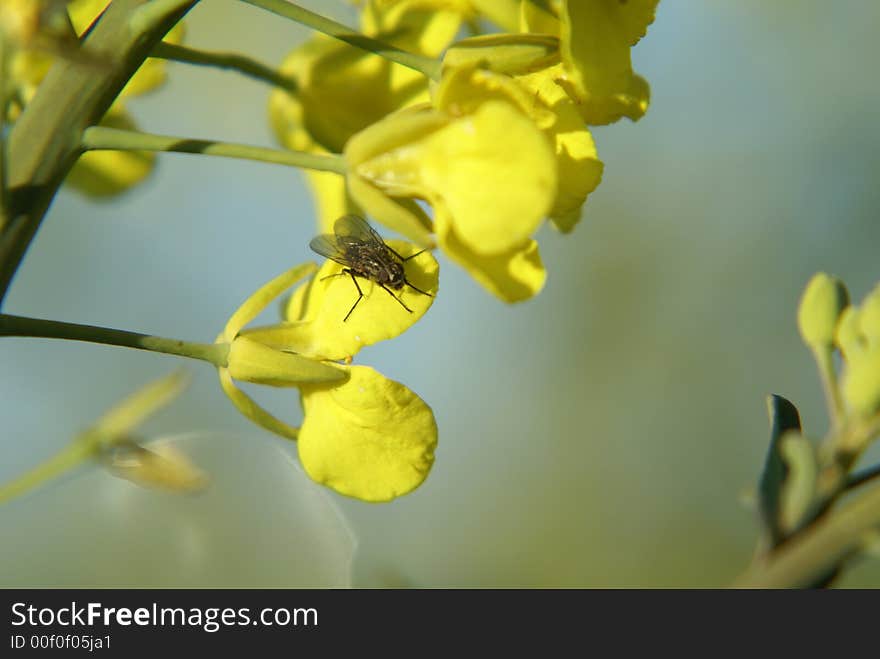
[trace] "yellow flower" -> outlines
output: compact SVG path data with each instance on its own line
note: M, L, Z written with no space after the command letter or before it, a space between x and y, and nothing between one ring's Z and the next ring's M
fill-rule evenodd
M153 169L155 158L153 153L130 151L96 151L82 155L72 169L66 182L74 188L91 197L106 197L116 195L143 181ZM56 55L65 56L64 48L45 49L38 40L32 49L25 48L15 51L10 65L14 102L10 110L10 117L14 120L35 94ZM143 94L154 89L164 83L166 76L164 60L148 59L129 81L100 123L104 126L134 130L137 125L126 110L123 99ZM73 0L66 6L76 35L82 35L106 7L110 0ZM173 43L182 42L184 25L179 24L166 35L166 41Z
M428 82L422 74L361 49L319 34L290 53L280 66L280 72L296 82L296 90L274 90L269 103L270 122L278 141L288 149L318 153L340 153L351 136L402 107L428 101ZM429 56L436 56L452 41L461 23L461 14L453 7L443 11L434 11L436 3L407 2L370 2L365 6L362 21L365 34L377 37L399 48ZM361 213L361 209L347 193L345 184L335 173L307 172L306 177L316 199L319 231L330 232L337 217L350 213Z
M653 22L658 0L561 0L555 9L528 2L523 2L521 28L525 31L549 34L559 36L562 62L554 73L557 80L578 103L577 107L586 123L593 125L612 123L624 116L637 121L647 110L650 92L648 83L632 71L630 50L645 34L648 26Z
M414 314L385 306L397 303L375 295L368 296L347 323L341 318L352 302L353 286L343 290L341 284L351 281L338 276L323 281L319 278L338 271L340 266L330 263L315 275L316 265L309 263L294 268L261 287L233 314L217 341L229 345L227 365L218 369L222 389L242 413L257 424L281 436L297 440L300 460L309 476L343 494L371 502L387 501L415 489L426 477L432 463L437 440L436 424L430 407L407 388L364 366L346 367L325 361L329 355L350 356L362 345L401 333L425 311L432 298L423 295L427 302L406 298ZM236 386L235 380L300 389L304 420L301 428L296 428L272 415ZM288 305L288 312L298 317L296 322L251 330L242 329L285 290L311 274L312 280L298 290ZM436 262L429 254L411 259L418 268L407 269L407 278L436 291ZM413 247L393 242L389 243L405 257ZM339 341L356 347L352 350L335 348L332 341ZM317 353L312 358L298 353L306 347Z
M345 147L349 192L362 207L380 222L422 244L429 240L424 214L412 201L418 199L427 201L434 209L434 227L441 250L470 271L477 281L506 301L518 301L532 296L541 289L545 276L531 236L551 210L557 193L557 165L552 145L533 119L522 111L522 99L503 84L493 88L486 77L494 74L464 67L445 77L436 90L433 108L423 106L398 112L353 136Z
M357 282L364 294L355 311L342 323L346 313L358 299L357 289L349 276L342 274L343 266L329 259L311 279L299 287L285 304L282 310L283 323L266 328L258 328L243 331L242 336L259 342L292 351L310 358L332 360L351 359L362 347L398 336L420 319L432 304L439 285L439 267L431 252L425 251L405 262L405 275L414 287L431 294L426 296L406 285L397 295L412 312L407 311L385 291L372 282L359 278ZM419 251L414 245L399 240L387 240L387 244L405 259Z
M89 428L76 436L68 446L46 462L9 483L0 486L0 502L4 502L64 473L90 459L102 458L114 473L141 485L180 492L192 491L205 486L206 478L182 453L158 451L144 448L135 443L132 434L144 421L178 397L185 387L187 379L182 372L175 372L141 388L109 410ZM122 459L123 453L128 459Z
M514 103L525 114L531 117L554 147L558 178L557 194L549 214L556 227L565 232L571 231L580 218L582 207L589 193L597 187L601 179L603 166L597 156L595 144L589 131L584 125L576 104L548 71L554 70L558 62L558 39L543 35L489 35L458 41L444 56L444 78L438 90L438 97L442 92L458 97L456 108L473 107L491 98L502 98Z

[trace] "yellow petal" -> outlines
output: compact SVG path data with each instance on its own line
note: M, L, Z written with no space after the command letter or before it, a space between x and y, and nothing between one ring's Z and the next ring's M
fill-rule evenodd
M69 173L65 183L87 196L98 198L114 196L143 181L152 172L155 162L155 154L150 152L134 151L92 151L82 155ZM100 126L130 130L137 130L137 126L120 103L116 102L100 122Z
M468 3L443 0L369 0L364 7L361 23L364 33L373 36L377 36L401 49L433 57L439 55L451 42L459 31L464 16L471 13Z
M425 211L412 200L404 197L394 197L353 173L346 181L348 192L355 203L380 223L423 247L429 247L433 245L430 228L433 224Z
M305 127L305 117L303 105L295 95L283 90L277 89L270 94L269 109L270 123L278 141L288 149L316 153L328 153L312 137ZM320 233L330 233L337 218L346 214L364 214L347 192L345 178L336 173L311 170L302 170L315 201L318 228Z
M109 4L111 0L70 0L67 4L68 12L73 26L78 35L82 36Z
M520 3L519 24L519 30L525 32L559 36L561 29L557 10L546 3L539 4L531 1L525 1Z
M458 238L449 223L441 216L437 217L437 236L440 247L451 259L466 269L474 279L495 296L508 303L518 302L531 298L542 289L546 279L546 272L540 257L537 242L529 239L505 252L497 255L487 256L474 253Z
M297 81L296 102L302 106L301 125L314 143L333 153L340 153L352 135L396 110L407 105L427 100L427 81L423 75L362 50L330 38L319 36L298 47L284 61L280 70Z
M279 325L245 331L246 337L277 348L289 350L316 359L339 360L354 356L363 347L400 335L421 318L432 304L438 289L438 263L430 252L425 251L405 263L405 272L408 282L433 296L424 295L405 285L401 291L391 291L413 312L410 313L386 291L372 281L356 278L364 296L346 320L344 319L358 299L358 292L350 276L341 274L342 265L328 260L313 278L295 291L282 313L286 322ZM420 250L414 245L399 240L387 240L387 244L406 259Z
M301 389L304 418L298 442L299 457L305 471L312 479L329 487L342 494L371 502L388 501L412 491L424 481L432 467L437 440L437 427L431 408L404 385L388 379L366 366L349 367L349 381L337 386L306 386Z
M450 213L458 234L471 250L483 254L497 254L519 244L534 232L552 205L556 190L556 166L553 152L546 138L533 122L510 103L492 100L482 104L472 113L452 120L436 112L400 113L367 129L353 138L345 152L353 175L391 195L406 195L429 200L437 213L442 208ZM438 94L438 105L449 108L459 98L466 99L471 87L449 83L442 95ZM362 202L350 181L351 194L371 213L370 204Z
M646 112L649 96L647 82L632 73L630 49L645 33L649 24L653 21L657 0L630 0L625 3L602 0L578 0L563 2L560 13L560 35L562 56L570 77L571 92L581 103L582 116L590 124L612 123L624 115L635 121Z
M580 211L588 196L600 183L604 166L598 157L592 135L584 125L576 104L557 82L557 73L561 67L557 66L517 78L518 82L529 90L532 97L536 97L552 111L554 120L543 129L554 145L558 170L558 182L557 195L550 215L558 229L564 232L571 231L580 217Z
M290 287L316 270L318 266L312 262L308 262L296 266L263 285L244 302L232 315L228 321L219 339L231 344L242 328L259 315L269 304Z
M421 164L421 177L436 207L440 202L449 210L458 236L471 250L484 255L495 255L509 250L531 236L551 209L556 192L557 179L555 158L548 141L535 124L509 104L500 102L488 102L473 114L451 123L425 143Z
M360 208L347 192L345 178L336 173L311 170L305 170L304 174L315 201L318 231L320 233L332 233L334 224L337 218L349 214L363 215L364 211Z
M329 365L300 355L275 349L251 338L239 336L233 340L228 353L228 369L230 376L237 380L279 387L297 386L303 383L328 382L339 381L345 377L344 373Z
M519 22L520 5L529 3L522 3L521 0L470 0L470 4L480 13L506 32L512 32L517 30Z
M299 430L274 416L257 403L249 396L236 386L227 368L218 368L218 374L223 391L241 413L256 424L274 434L293 440L297 439Z

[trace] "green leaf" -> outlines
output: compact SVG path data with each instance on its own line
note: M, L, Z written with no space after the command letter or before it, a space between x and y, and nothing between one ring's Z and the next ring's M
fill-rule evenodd
M787 431L801 431L801 425L798 410L791 402L781 396L773 394L767 397L767 405L771 428L770 442L758 486L759 508L770 548L778 546L785 536L780 520L780 513L782 498L782 489L788 473L786 462L780 450L780 440Z
M782 531L787 536L794 534L813 518L818 470L816 453L813 443L797 431L787 431L779 441L779 453L783 456L787 471L780 495L779 522Z

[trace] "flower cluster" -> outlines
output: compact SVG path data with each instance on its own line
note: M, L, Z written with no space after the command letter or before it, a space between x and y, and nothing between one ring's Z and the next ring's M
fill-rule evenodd
M862 424L869 421L880 413L880 284L858 306L851 304L844 283L825 273L818 273L808 283L801 300L798 317L799 330L804 341L814 354L825 379L831 401L840 416L839 423ZM843 367L838 384L832 357L835 350L839 352L843 361Z
M509 303L528 299L541 290L547 276L533 235L547 217L562 231L570 231L578 221L587 196L598 186L603 168L587 125L641 118L648 106L648 84L631 69L630 51L653 20L657 0L494 3L441 0L367 0L361 24L366 34L381 35L394 46L431 57L444 52L438 78L431 86L420 73L321 36L292 51L282 70L297 81L296 91L276 90L270 101L270 117L279 140L290 149L343 153L347 169L344 181L332 173L309 174L323 227L343 212L362 212L421 245L436 245L494 295ZM491 5L497 5L489 16L511 32L453 40L463 23L485 17Z

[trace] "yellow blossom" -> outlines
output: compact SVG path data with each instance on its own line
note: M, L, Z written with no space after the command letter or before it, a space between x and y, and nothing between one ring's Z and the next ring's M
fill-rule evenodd
M373 282L360 278L358 282L364 294L354 313L343 322L343 317L359 297L350 276L342 275L343 265L328 260L310 280L299 287L285 304L282 313L285 322L274 326L243 331L243 336L265 344L283 348L311 358L336 360L352 358L362 347L398 336L421 318L433 302L438 289L438 264L430 252L424 251L405 262L405 275L414 287L431 294L425 295L405 285L397 295L412 312L407 311L385 291ZM417 253L418 247L404 241L388 240L387 244L405 259Z
M428 101L428 81L422 74L371 53L331 38L319 35L292 51L281 64L280 72L296 82L296 90L274 90L270 97L269 106L270 123L279 142L289 149L317 153L340 153L351 136L400 108ZM379 2L366 3L363 15L364 34L380 38L398 48L430 56L438 55L456 35L462 17L455 7L439 12L421 2ZM337 217L348 213L363 213L336 174L321 172L307 172L306 177L315 197L319 231L330 232Z
M556 79L576 102L583 119L592 125L612 123L624 116L637 121L648 108L650 92L647 82L632 71L630 49L645 35L647 28L653 21L658 0L629 0L625 3L614 0L562 0L553 8L541 7L529 2L523 2L521 26L524 31L551 34L559 37L562 62L555 74Z
M338 273L341 266L330 261L317 275L315 264L304 264L289 270L261 287L232 315L217 341L229 346L227 365L218 369L222 388L243 415L279 436L297 440L301 464L311 478L343 494L371 502L386 501L410 492L423 481L431 467L438 432L431 408L404 386L364 366L346 367L327 361L328 354L350 356L362 345L401 333L426 311L432 299L405 298L413 313L385 306L396 302L371 294L347 324L341 316L349 308L354 290L349 279L337 276L322 281L321 277ZM300 390L304 418L301 428L293 427L265 410L235 384L235 379L274 386L297 386ZM309 275L314 275L293 297L287 312L298 319L294 322L250 330L243 329L284 291ZM405 275L415 283L436 291L436 261L427 253L414 258ZM405 257L410 255L413 246L393 241L388 243ZM334 344L355 341L356 348L340 350ZM316 353L311 358L300 353L306 346Z
M503 99L513 103L525 114L531 117L554 148L558 180L555 200L548 214L559 230L571 231L580 218L583 204L601 180L603 166L597 155L594 142L579 113L575 103L547 71L553 68L558 57L556 38L534 35L490 35L461 41L451 48L444 59L444 78L437 91L437 98L450 97L456 111L467 111L492 98Z
M424 401L402 384L388 379L366 366L344 367L350 377L340 385L305 385L301 387L304 418L298 442L299 457L305 471L312 479L346 495L370 502L382 502L407 494L423 482L432 467L437 441L437 426L431 409Z
M345 149L349 190L360 206L385 225L419 242L426 239L422 218L404 203L416 199L426 200L433 207L435 228L440 247L492 292L509 302L524 299L539 291L544 279L540 258L522 258L527 253L538 256L529 239L552 208L557 193L557 166L552 144L533 119L522 111L520 102L500 91L471 84L469 72L444 78L435 95L435 107L419 107L398 112L351 137Z
M147 419L179 396L188 381L185 375L178 371L146 385L111 408L88 429L78 434L70 444L44 463L11 482L0 485L0 502L4 502L64 473L90 459L103 458L112 467L117 450L123 449L131 456L143 450L132 438L132 433ZM146 486L158 485L166 489L181 492L196 489L205 483L204 476L181 454L164 454L161 458L153 459L142 453L141 460L130 460L126 463L124 477Z

